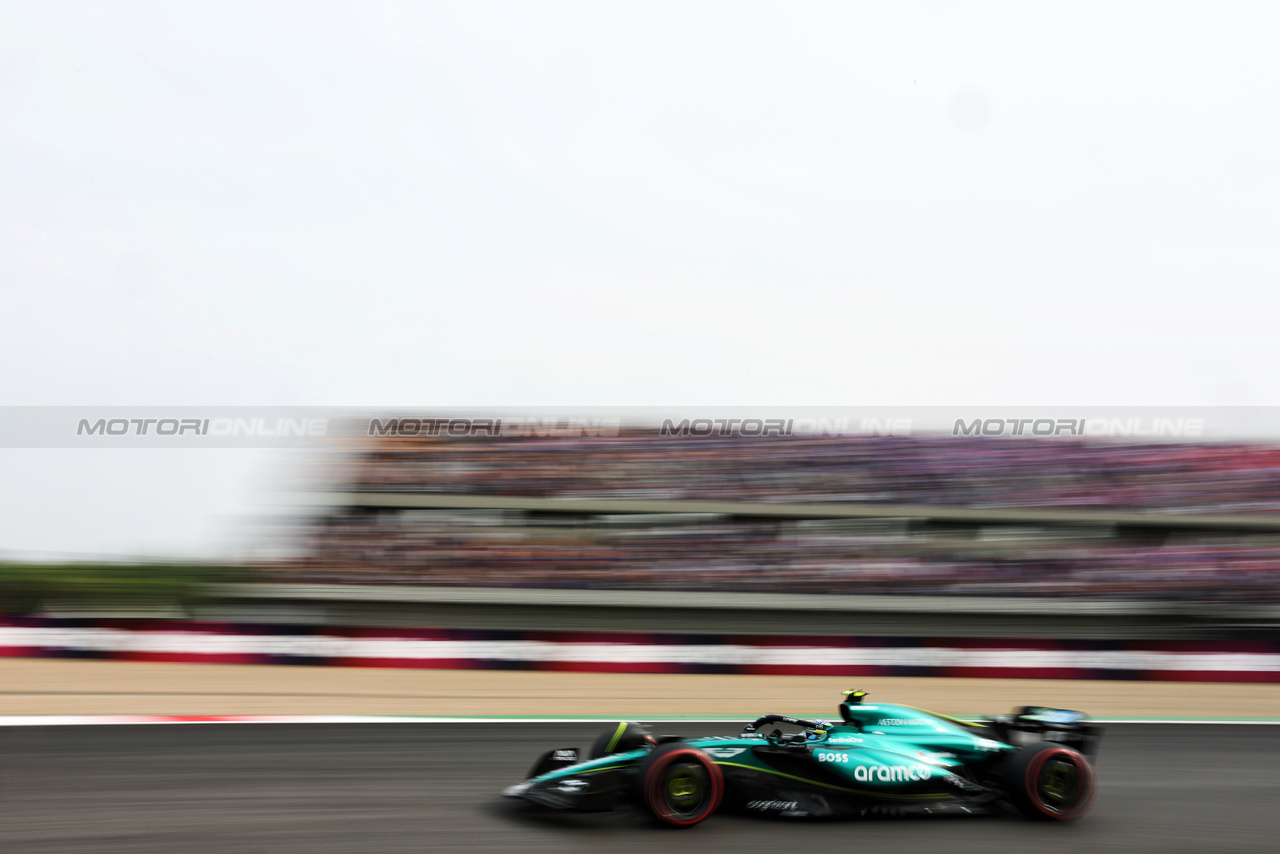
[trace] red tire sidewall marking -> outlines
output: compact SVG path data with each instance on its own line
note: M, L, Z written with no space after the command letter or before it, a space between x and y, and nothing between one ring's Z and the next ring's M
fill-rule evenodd
M677 826L688 826L701 821L718 807L723 793L723 776L718 766L704 754L694 749L681 749L669 753L659 758L647 771L644 788L649 806L662 821ZM683 820L675 818L666 805L661 792L661 773L674 762L683 757L689 757L705 768L708 774L711 790L709 803L695 818Z
M1061 820L1077 818L1087 812L1094 800L1095 790L1092 770L1083 756L1076 751L1066 748L1056 748L1037 755L1027 769L1024 784L1028 797L1035 808L1047 817ZM1070 760L1080 776L1080 795L1069 811L1055 812L1046 808L1041 800L1036 783L1045 764L1051 759L1058 756L1063 756Z

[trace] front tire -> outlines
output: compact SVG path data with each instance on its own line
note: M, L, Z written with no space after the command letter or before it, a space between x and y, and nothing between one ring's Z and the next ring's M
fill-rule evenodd
M656 744L656 740L637 722L619 722L603 732L596 738L589 751L588 759L597 759L611 754L628 752Z
M1007 791L1011 802L1025 815L1036 820L1057 820L1062 821L1078 819L1090 810L1096 794L1095 775L1086 758L1076 750L1049 742L1040 742L1023 747L1009 762L1007 778Z
M669 826L683 828L695 825L711 815L719 806L724 793L723 773L710 756L702 751L680 742L672 742L657 747L639 767L641 796L645 806L657 821Z

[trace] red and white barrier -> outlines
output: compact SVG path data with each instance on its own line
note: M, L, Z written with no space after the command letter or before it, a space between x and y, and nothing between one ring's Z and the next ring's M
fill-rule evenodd
M1031 639L963 639L814 636L736 636L566 632L516 632L439 629L373 629L151 620L64 620L45 618L0 618L0 656L92 658L137 661L302 664L342 666L472 669L531 669L612 672L702 672L868 676L926 676L1121 679L1196 681L1280 682L1280 645L1264 642L1144 642Z

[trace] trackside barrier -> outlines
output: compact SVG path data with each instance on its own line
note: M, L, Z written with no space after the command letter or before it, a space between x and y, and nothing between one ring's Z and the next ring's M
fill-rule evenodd
M1262 641L1150 641L743 635L689 635L613 632L530 632L487 630L323 627L171 620L0 617L0 657L66 658L164 662L457 669L505 669L631 673L706 673L1150 680L1177 681L1280 682L1280 644Z

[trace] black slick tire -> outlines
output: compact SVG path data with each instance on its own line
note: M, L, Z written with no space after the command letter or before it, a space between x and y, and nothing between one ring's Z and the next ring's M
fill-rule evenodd
M637 723L622 721L612 725L598 736L593 743L588 754L588 759L596 759L616 753L621 753L639 749L647 745L656 744L655 740Z
M699 823L715 812L724 795L724 779L720 768L708 754L682 742L670 742L655 748L639 767L639 795L646 809L658 823L672 827L687 828Z
M1050 742L1039 742L1024 747L1010 759L1006 776L1006 789L1010 802L1023 814L1035 820L1052 821L1066 821L1078 819L1090 810L1096 794L1096 779L1088 760L1074 749Z

